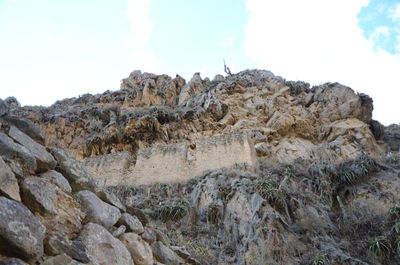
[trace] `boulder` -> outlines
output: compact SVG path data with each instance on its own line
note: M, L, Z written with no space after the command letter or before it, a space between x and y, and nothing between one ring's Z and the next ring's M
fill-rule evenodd
M34 259L43 255L43 240L45 235L46 229L36 217L31 213L27 207L20 203L0 196L0 252L9 256L16 256L25 259Z
M182 258L179 257L174 251L167 247L161 242L157 241L153 243L152 242L151 246L154 255L158 261L164 264L169 265L174 265L185 264Z
M126 211L126 207L122 204L118 197L113 193L111 193L105 190L101 189L102 190L96 190L96 195L102 200L118 208L122 211L124 212Z
M144 240L150 244L157 240L157 236L155 232L149 227L144 227L144 231L141 235L141 236Z
M8 166L0 156L0 195L3 195L9 198L20 202L21 201L20 192L19 194L20 191L17 180L14 174Z
M37 168L37 163L35 157L30 153L28 149L21 145L16 143L9 137L5 134L0 132L0 156L8 160L14 160L18 159L22 165L23 169L29 173L34 173Z
M130 232L133 232L138 234L142 234L144 231L143 225L142 224L136 216L133 216L128 213L123 213L118 221L117 225L124 225L128 228L126 229Z
M22 201L32 212L36 213L41 222L46 226L48 234L56 234L64 236L71 237L78 234L81 228L81 223L84 219L85 215L80 206L73 198L65 193L55 185L51 183L45 178L33 177L29 177L24 180L22 187Z
M93 192L89 191L81 191L75 194L76 199L81 205L87 215L87 220L91 222L99 224L103 226L109 230L113 225L117 223L121 216L120 210L117 208L100 200Z
M8 107L6 103L1 99L0 100L0 117L2 117L8 114Z
M152 250L149 244L143 240L140 236L135 233L126 233L121 236L120 240L126 247L130 253L133 260L136 265L152 265L154 262L153 257Z
M44 247L45 249L45 253L49 255L53 255L66 254L72 258L76 260L87 264L90 260L88 254L86 245L80 240L70 240L66 238L59 235L51 235L45 239Z
M28 265L28 264L21 260L17 258L8 258L8 259L1 261L0 260L0 265Z
M73 191L89 190L94 191L95 187L95 183L90 174L82 162L81 162L69 153L59 148L50 148L50 151L57 161L58 162L58 166L62 174L67 178L70 183L71 187Z
M71 193L72 191L71 187L67 179L60 173L54 170L50 170L46 172L41 174L41 177L46 179L50 181L50 182L58 187L63 191L66 193Z
M45 138L38 125L37 125L30 120L26 118L19 117L13 116L7 116L5 119L12 125L13 125L26 134L31 138L37 142L43 145L44 145L45 142Z
M57 256L51 257L47 259L39 265L80 265L83 263L76 262L78 261L72 259L72 258L65 254L62 254Z
M23 146L35 157L37 164L37 169L41 171L45 171L49 169L54 169L57 163L51 154L47 152L44 146L34 141L27 135L18 129L14 126L11 126L9 132L9 136L17 142Z
M126 226L122 225L120 226L112 232L112 235L117 238L118 238L123 234L124 234L126 230Z
M129 252L121 241L112 236L105 228L97 224L91 223L87 223L84 227L81 232L81 237L83 242L88 248L88 252L90 256L90 262L95 265L111 264L116 265L134 265L133 261Z

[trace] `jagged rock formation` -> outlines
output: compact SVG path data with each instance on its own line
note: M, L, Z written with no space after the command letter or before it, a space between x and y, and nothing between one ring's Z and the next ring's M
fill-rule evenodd
M399 264L400 189L399 172L400 165L398 125L384 126L372 119L372 99L364 94L357 94L350 88L333 82L311 88L308 83L288 81L263 70L249 70L225 77L218 75L212 81L196 73L189 82L178 76L174 78L135 71L121 81L121 90L59 101L50 107L21 107L14 97L0 102L0 215L8 212L7 218L0 220L0 240L13 248L0 245L0 262L14 262L11 257L19 258L31 264L303 264ZM17 219L26 229L7 229ZM21 235L19 231L28 231L36 243L30 244L26 234Z

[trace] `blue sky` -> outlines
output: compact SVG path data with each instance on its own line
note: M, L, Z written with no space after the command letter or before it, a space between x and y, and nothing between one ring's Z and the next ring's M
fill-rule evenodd
M213 0L193 1L185 0L122 0L118 1L92 0L0 0L0 98L15 96L24 105L49 105L59 99L80 95L87 92L94 93L119 89L119 81L135 69L169 75L181 74L187 80L196 72L201 72L202 77L212 77L223 72L223 58L234 72L255 68L267 69L289 80L302 80L315 84L331 81L337 81L372 96L375 102L374 118L386 124L399 123L400 73L400 1L354 0L306 0L302 1L290 0Z

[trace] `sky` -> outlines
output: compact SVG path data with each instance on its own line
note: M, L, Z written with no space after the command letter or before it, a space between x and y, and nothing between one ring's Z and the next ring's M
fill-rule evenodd
M195 72L200 72L203 78L223 74L223 59L233 72L256 68L269 70L287 80L302 80L317 85L327 82L338 82L351 87L358 92L370 95L374 101L373 118L386 125L400 122L400 0L279 0L113 0L0 0L0 98L14 96L24 105L50 105L57 100L89 93L100 93L106 90L119 90L120 80L136 69L159 74L181 75L188 81Z

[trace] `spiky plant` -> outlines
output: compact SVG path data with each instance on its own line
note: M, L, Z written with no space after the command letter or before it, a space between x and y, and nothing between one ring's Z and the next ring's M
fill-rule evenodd
M256 185L256 189L261 196L265 199L267 199L270 203L275 202L280 202L284 200L285 198L284 192L283 192L278 183L269 177L265 177L257 181Z
M392 246L389 240L384 236L378 236L371 242L369 250L375 255L379 257L388 257L391 253L393 249L392 250Z
M320 254L315 257L314 258L312 264L313 265L328 265L329 263L329 262L325 254Z

